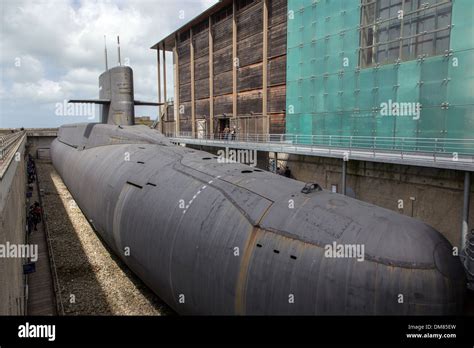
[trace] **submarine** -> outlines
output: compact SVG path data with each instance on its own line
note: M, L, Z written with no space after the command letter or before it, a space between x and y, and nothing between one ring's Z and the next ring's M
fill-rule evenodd
M239 163L223 163L213 154L173 144L157 130L141 125L134 125L134 105L160 105L156 103L136 102L133 96L133 73L131 67L119 65L104 72L99 78L100 98L95 100L74 100L70 102L89 102L102 104L101 122L62 125L51 147L52 163L80 208L104 243L155 293L179 314L190 315L453 315L462 312L466 282L464 270L458 256L453 256L453 247L438 231L416 219L339 194L322 189L318 184L298 181ZM363 252L354 257L345 253L351 247ZM327 252L332 246L335 252Z

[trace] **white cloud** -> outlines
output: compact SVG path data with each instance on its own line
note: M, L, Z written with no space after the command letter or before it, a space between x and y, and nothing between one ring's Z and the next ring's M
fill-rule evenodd
M48 1L10 0L0 0L2 20L0 47L1 81L0 87L0 127L16 127L30 122L37 124L44 120L40 126L56 126L69 120L55 118L49 114L54 108L54 103L71 98L98 98L98 76L104 69L103 36L107 35L109 67L117 65L116 35L120 35L123 62L129 62L134 71L135 97L142 100L157 100L156 59L156 51L148 49L158 41L193 18L216 1L212 0L186 0L182 1L164 0L106 0L102 1L86 0L52 0ZM167 55L168 96L173 96L172 77L172 57ZM21 62L20 68L16 63L19 58ZM16 117L9 117L14 113ZM179 17L184 13L184 18Z
M18 56L13 59L3 68L4 78L17 82L36 81L40 79L44 76L44 68L40 61L36 58L30 55L21 55L23 56Z
M62 89L60 83L53 81L44 79L40 79L37 83L28 82L24 83L20 83L14 82L11 91L11 95L14 100L21 103L23 99L28 100L36 104L41 103L39 104L55 102L59 100L64 98L64 94Z

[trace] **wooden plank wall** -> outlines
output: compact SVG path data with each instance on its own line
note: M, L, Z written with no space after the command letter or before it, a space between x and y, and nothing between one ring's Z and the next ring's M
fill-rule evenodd
M269 40L268 55L269 59L268 64L268 106L270 118L269 134L281 134L285 133L285 119L286 97L286 54L287 32L287 0L273 0L269 2L268 14L269 18L269 25L268 42Z
M226 8L197 24L189 31L179 33L177 41L179 88L179 131L192 132L192 87L194 87L194 121L205 119L208 134L210 131L210 103L213 103L214 121L213 132L217 132L218 123L217 119L224 115L233 117L233 57L232 36L233 8L232 4ZM237 39L237 118L246 117L248 123L249 116L262 121L263 73L263 4L263 0L235 0ZM285 132L286 66L287 0L267 0L268 7L267 90L267 113L269 117L269 133L279 134ZM212 35L213 47L212 51L213 65L209 67L209 34ZM210 100L210 68L213 73L213 100ZM191 64L194 64L194 86L191 85ZM190 61L192 48L194 52L194 62Z

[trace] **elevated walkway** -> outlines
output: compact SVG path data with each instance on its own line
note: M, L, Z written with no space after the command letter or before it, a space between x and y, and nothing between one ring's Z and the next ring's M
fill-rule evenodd
M175 134L167 134L171 141L176 143L217 147L228 147L232 148L312 156L316 156L387 163L459 170L466 171L474 171L474 139L447 139L425 138L397 138L342 136L316 136L273 134L247 134L239 135L233 140L225 140L222 135L200 135L193 137L191 133L183 133Z

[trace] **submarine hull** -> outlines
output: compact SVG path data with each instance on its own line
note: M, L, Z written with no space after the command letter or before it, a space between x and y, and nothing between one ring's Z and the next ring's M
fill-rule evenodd
M341 195L322 190L302 193L303 183L238 163L223 163L216 155L171 144L160 133L141 126L117 126L102 124L78 124L61 128L51 150L53 164L80 208L103 240L154 292L180 314L245 315L433 315L456 314L462 310L465 284L464 272L458 258L452 255L452 246L438 231L415 219ZM339 245L345 250L364 251L353 255L339 254Z

